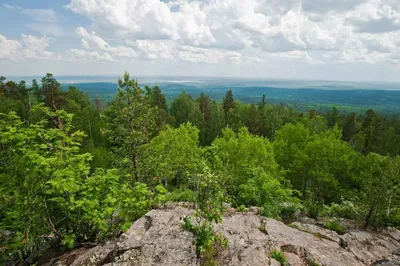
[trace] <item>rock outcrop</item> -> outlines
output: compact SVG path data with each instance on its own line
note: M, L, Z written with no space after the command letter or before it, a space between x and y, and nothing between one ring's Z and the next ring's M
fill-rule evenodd
M379 234L369 232L353 230L343 235L312 225L296 223L295 226L288 226L281 222L259 216L254 212L246 213L233 213L225 217L222 224L215 225L215 230L222 233L229 241L228 247L218 252L216 259L219 265L280 265L276 260L270 258L273 251L279 250L285 253L288 264L297 266L308 265L347 266L383 265L388 266L400 265L400 231L393 229L389 229ZM191 214L192 210L177 205L170 208L152 210L133 224L131 228L118 239L95 247L78 249L54 259L45 265L70 265L111 265L115 266L142 265L200 265L200 261L196 255L196 248L194 244L194 236L189 232L182 230L183 217Z

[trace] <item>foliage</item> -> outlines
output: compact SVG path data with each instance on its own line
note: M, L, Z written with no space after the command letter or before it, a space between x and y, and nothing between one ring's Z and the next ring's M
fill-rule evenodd
M281 213L284 208L284 203L293 201L292 195L292 191L286 188L276 179L270 176L261 170L260 169L256 169L251 172L247 178L247 182L241 185L239 189L239 196L240 202L248 206L262 206L261 212L264 216L274 218L279 218Z
M330 206L324 205L322 212L321 210L321 215L325 217L337 217L351 219L355 219L359 217L359 213L360 211L358 207L351 201L349 201L345 200L339 204L337 203L332 203Z
M195 202L197 197L196 193L193 190L189 189L185 188L187 189L176 189L174 190L166 196L167 201L178 202Z
M99 241L110 235L120 228L120 222L124 229L133 221L145 213L148 209L164 200L165 189L158 185L153 193L146 184L138 183L132 185L124 182L116 169L107 170L97 169L94 173L90 173L90 154L86 153L81 154L79 146L84 134L79 131L72 131L72 115L62 110L52 111L48 108L40 105L32 109L50 119L58 122L59 128L46 128L50 121L45 119L35 124L25 124L15 113L5 114L0 114L0 134L1 154L4 159L0 167L1 192L3 196L0 200L0 221L1 227L14 233L12 237L4 243L10 255L15 254L14 250L22 249L22 257L29 255L31 242L36 246L44 245L48 239L55 244L60 243L66 250L74 247L76 242ZM119 211L118 219L115 217Z
M221 173L224 177L222 182L228 193L234 200L238 201L236 205L240 205L240 190L245 189L240 186L250 182L247 187L253 186L254 182L247 180L253 178L254 169L259 169L258 172L263 172L271 178L280 178L281 174L275 161L272 145L268 140L262 137L251 135L246 128L241 128L237 134L231 129L223 129L223 136L214 140L213 145L215 155L209 160L213 167L214 171ZM248 204L252 204L251 200L247 200Z
M281 266L286 266L287 264L287 259L285 255L282 251L276 250L274 250L271 254L271 258L272 258L279 262Z
M142 145L147 144L154 135L157 129L156 124L157 108L151 106L151 98L145 95L144 91L139 86L136 80L131 80L128 73L125 73L123 80L119 79L118 84L119 84L118 93L105 112L105 116L107 124L107 129L106 133L110 142L115 159L115 166L125 170L135 181L139 181L138 164L141 159L142 151Z
M219 186L213 174L210 169L204 166L202 173L198 175L198 189L197 193L198 197L196 203L197 208L192 219L190 216L185 217L183 227L184 229L193 233L196 238L196 250L202 261L201 265L216 265L214 258L219 248L227 247L228 243L227 239L220 233L215 233L213 230L213 223L218 223L222 222L222 203L223 195ZM191 222L194 217L195 223Z
M247 207L246 209L245 205L241 204L243 205L238 206L236 209L237 212L244 212L242 213L247 212Z
M178 187L184 184L189 184L190 182L189 178L198 172L199 167L201 164L201 150L198 146L198 133L200 131L189 123L180 125L178 128L172 128L167 126L165 130L161 131L158 136L152 139L150 143L144 146L144 158L140 167L142 171L142 175L163 180L165 180L166 184Z
M335 220L328 220L328 221L324 223L324 227L330 230L337 232L337 233L342 235L343 234L346 232L345 228L339 222Z
M311 259L307 259L306 261L308 266L321 266L319 263Z
M234 98L238 91L219 92L222 101L215 101L208 95L192 90L178 94L176 89L169 109L166 98L158 86L141 88L138 83L126 73L118 82L118 92L108 105L74 87L61 86L52 74L46 74L39 84L35 79L30 87L23 81L17 83L0 76L0 209L0 226L5 234L0 243L0 260L18 258L22 261L32 253L48 245L69 249L83 242L100 242L130 227L131 223L153 207L166 201L187 201L196 203L196 211L192 217L185 220L186 228L196 235L198 252L204 262L211 263L219 248L227 243L225 239L213 231L213 224L221 221L223 201L242 211L251 205L259 207L263 215L289 221L300 207L312 218L351 218L363 223L365 227L400 226L400 120L397 116L383 115L371 109L363 114L359 112L346 114L342 106L333 107L323 102L317 104L329 111L323 112L310 106L303 106L303 113L285 104L273 104L274 99L265 96L248 98L249 105ZM341 233L343 229L333 221L325 225ZM265 92L254 87L253 92Z

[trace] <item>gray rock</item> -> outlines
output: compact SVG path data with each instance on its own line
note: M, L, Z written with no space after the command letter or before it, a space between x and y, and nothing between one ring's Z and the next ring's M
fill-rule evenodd
M296 223L301 230L287 226L283 223L275 220L262 217L252 212L246 213L231 213L225 217L222 223L214 226L215 231L221 233L228 239L229 243L227 249L218 249L215 259L219 265L262 265L279 266L278 262L270 258L270 254L275 250L280 250L285 253L289 265L300 266L307 265L307 261L313 261L325 266L355 266L378 265L384 266L397 265L398 259L397 253L400 248L400 242L387 233L379 234L361 231L351 231L339 237L336 233L313 225ZM193 234L182 229L183 219L186 215L190 215L193 210L178 206L153 210L133 224L131 228L118 239L92 248L77 249L51 261L48 265L77 265L110 265L114 266L143 265L200 265L200 261L196 254Z
M269 266L281 266L281 264L277 261L274 259L270 259Z

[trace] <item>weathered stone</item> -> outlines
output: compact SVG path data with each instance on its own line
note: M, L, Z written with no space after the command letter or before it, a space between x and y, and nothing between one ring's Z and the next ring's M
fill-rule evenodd
M270 259L269 266L281 266L281 264L277 261L274 259Z
M222 223L214 226L215 231L221 233L228 239L229 243L227 249L218 249L215 259L219 265L262 265L279 266L278 262L270 258L273 251L280 250L284 252L289 265L298 266L305 266L309 260L325 266L355 266L378 265L382 266L399 265L399 257L397 253L400 248L400 243L395 239L396 233L393 229L394 237L387 232L380 234L362 231L351 231L340 237L334 232L308 224L295 223L300 230L287 226L283 223L275 220L262 217L252 212L246 213L232 213L226 216ZM92 248L80 249L67 253L60 257L52 260L48 265L73 265L77 266L86 265L108 265L112 266L145 265L200 265L200 261L196 254L195 239L193 234L182 229L183 218L191 214L193 210L178 206L168 208L152 210L133 224L131 228L118 239Z
M302 231L310 233L316 236L317 237L336 242L336 243L340 243L340 237L336 232L311 224L302 224L298 222L293 222L292 225L296 228Z
M256 214L259 214L259 208L257 207L251 206L253 207L249 207L248 212Z
M307 266L303 259L301 258L297 255L293 253L286 252L284 253L285 255L287 260L287 264L290 266Z

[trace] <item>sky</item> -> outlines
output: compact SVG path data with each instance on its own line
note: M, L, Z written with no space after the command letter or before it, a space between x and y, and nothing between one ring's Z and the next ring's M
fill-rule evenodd
M48 72L58 75L120 75L126 70L134 76L153 75L240 77L252 77L259 78L362 81L400 81L400 0L394 0L190 0L0 0L0 76L24 76L43 75Z

